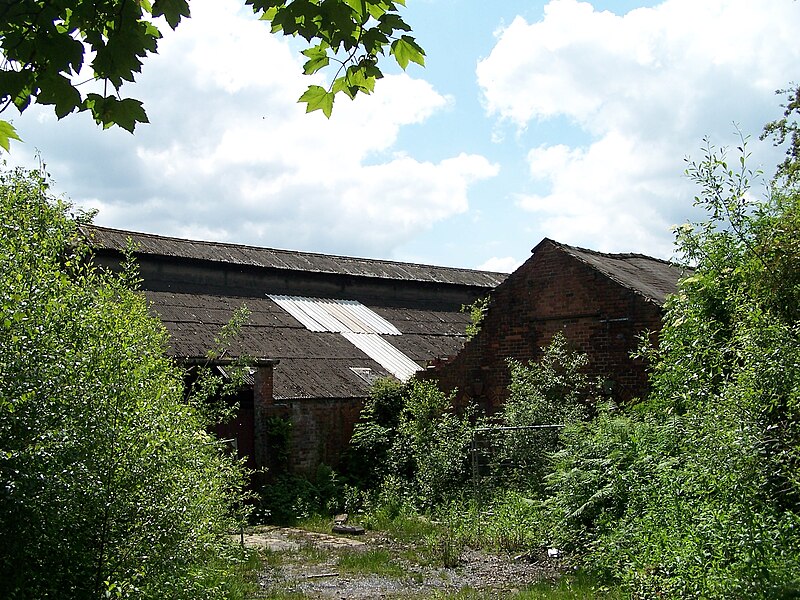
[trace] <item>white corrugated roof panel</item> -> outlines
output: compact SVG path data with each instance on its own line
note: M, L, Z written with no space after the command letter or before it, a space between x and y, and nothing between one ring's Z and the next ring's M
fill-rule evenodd
M372 332L384 335L401 335L401 333L393 324L362 304L356 302L351 310L362 319L362 322L369 326Z
M277 295L269 295L270 298L295 318L305 327L310 331L319 332L328 331L327 327L311 316L305 309L302 304L290 297Z
M366 333L341 332L344 337L368 356L402 381L407 380L422 368L419 365L377 334Z
M351 332L356 333L370 333L386 335L400 335L400 331L391 323L367 307L356 301L312 298L280 295L269 295L269 297L287 311L309 330L317 332L327 331L337 333Z
M351 331L359 333L369 333L371 332L359 318L357 314L352 310L353 306L345 304L341 301L322 300L322 306L329 314L337 319L344 327L341 331Z
M400 331L388 321L358 301L311 298L280 295L270 295L269 297L311 331L339 333L360 350L400 380L405 381L422 368L418 364L381 337L381 335L401 335Z
M330 314L320 302L318 299L310 298L293 298L289 300L294 302L311 317L323 326L325 331L334 332L341 332L346 327L336 317Z

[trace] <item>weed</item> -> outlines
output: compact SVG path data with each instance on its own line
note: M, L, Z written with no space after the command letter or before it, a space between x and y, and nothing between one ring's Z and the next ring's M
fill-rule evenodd
M308 531L320 533L331 533L332 520L329 516L317 514L315 513L299 521L296 526L301 529Z
M258 575L261 571L262 565L258 552L253 550L246 550L240 562L234 566L232 572L227 573L222 569L216 572L221 573L219 578L210 577L206 579L207 587L219 587L227 590L227 597L233 599L251 598L258 588Z
M257 598L267 600L307 600L309 597L304 593L296 591L291 591L276 589L267 591L263 594L257 596Z
M280 567L284 563L284 559L286 555L286 551L281 551L264 548L260 553L262 562L266 566L273 568Z
M446 522L448 530L452 532L451 536L461 544L496 551L514 552L544 545L547 541L543 532L543 512L540 503L529 499L517 492L509 491L497 495L494 499L484 505L480 505L474 501L455 501L442 510L442 519Z
M464 548L463 541L449 531L446 531L430 536L426 540L425 549L428 555L431 559L431 564L446 568L454 568L460 565L460 558Z
M616 586L605 584L581 570L572 575L566 575L554 581L542 581L514 595L511 600L591 600L598 599L617 600L624 597L622 591Z
M407 570L400 564L392 560L388 551L380 549L375 550L361 551L350 551L341 554L338 560L337 565L340 571L349 573L368 574L397 578L403 577L407 575Z
M384 531L395 540L405 542L422 540L429 536L440 532L442 528L440 524L414 512L411 508L401 507L398 512L385 510L381 507L363 516L362 523L370 529Z
M306 564L320 564L330 560L330 551L314 545L312 544L305 544L298 550L293 553L297 556L300 556Z
M428 597L431 600L496 600L498 597L496 591L478 590L471 587L466 587L454 592L444 591L436 591Z

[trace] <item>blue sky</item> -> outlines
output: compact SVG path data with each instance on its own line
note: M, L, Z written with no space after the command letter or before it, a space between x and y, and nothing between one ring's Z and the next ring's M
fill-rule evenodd
M140 126L135 133L98 129L86 115L72 115L59 122L47 108L33 107L21 116L10 115L25 143L15 145L7 162L35 166L37 151L55 182L55 189L79 206L98 209L97 224L160 234L301 250L508 271L520 264L543 237L603 251L644 253L667 258L672 254L671 226L699 216L691 204L697 189L683 177L685 156L699 157L704 135L719 146L738 145L734 124L751 136L752 166L770 173L782 153L757 139L763 124L781 114L776 90L798 80L800 8L794 0L666 0L662 2L550 0L543 1L409 0L404 14L427 53L427 66L402 72L386 60L384 78L373 96L337 101L330 121L318 113L306 115L295 101L313 78L302 76L297 44L274 36L235 0L192 0L193 17L161 41L159 55L146 59L141 78L126 93L143 100L152 124Z

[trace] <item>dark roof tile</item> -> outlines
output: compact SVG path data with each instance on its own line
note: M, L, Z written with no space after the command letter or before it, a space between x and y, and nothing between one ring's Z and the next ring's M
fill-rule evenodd
M274 391L276 399L301 398L336 398L365 397L369 387L350 367L370 368L378 376L388 375L385 369L337 333L309 331L268 297L260 298L149 291L144 291L152 311L160 316L170 335L169 353L176 357L199 357L215 346L215 336L243 301L251 312L249 319L235 338L228 352L229 356L267 357L280 360L274 371ZM384 335L384 339L423 367L429 359L453 355L463 344L467 314L404 308L368 307L396 325L403 335Z

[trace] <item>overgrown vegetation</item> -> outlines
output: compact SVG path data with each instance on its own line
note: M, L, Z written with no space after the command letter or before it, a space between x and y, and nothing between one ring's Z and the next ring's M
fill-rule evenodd
M754 201L750 186L759 176L748 171L745 140L729 165L726 153L707 145L702 161L688 163L687 173L701 188L695 202L707 211L707 220L677 228L677 245L689 273L668 303L657 346L644 335L640 352L651 364L651 393L635 405L619 407L604 401L597 385L582 373L587 358L571 351L565 338L556 336L536 364L511 363L510 399L495 420L507 428L493 430L491 475L499 485L486 485L489 494L474 494L469 452L472 438L490 423L471 406L456 412L448 398L429 383L380 383L373 391L354 433L346 476L351 507L364 509L363 524L383 528L435 521L441 524L430 535L431 547L448 548L448 558L468 545L515 552L558 547L590 578L586 594L681 598L800 598L800 336L800 191L785 165L762 201ZM530 426L560 425L531 435Z
M383 380L374 387L354 431L348 465L353 481L369 503L378 504L398 513L406 505L426 511L464 493L469 482L469 449L472 430L477 417L475 407L466 407L460 411L455 410L449 397L444 394L432 382L411 380L406 386L391 380Z
M41 174L19 171L0 175L0 475L0 597L12 599L56 597L197 598L242 597L246 590L242 577L247 558L228 536L244 518L240 494L245 474L207 431L210 424L203 395L184 399L183 373L165 355L167 335L161 323L149 314L145 298L134 291L138 275L130 263L121 274L104 273L93 266L76 228L83 218L69 217L69 206L50 197Z
M581 552L586 565L619 578L635 596L788 598L800 594L800 539L798 535L798 401L800 397L800 350L797 304L800 276L798 189L773 187L764 203L751 203L749 189L752 175L747 169L744 143L735 169L728 165L725 155L708 146L703 162L689 164L688 173L703 189L696 201L708 211L708 221L682 226L678 231L678 245L695 269L668 304L658 347L644 349L653 366L651 396L628 414L603 413L592 423L567 430L564 449L556 455L548 502L560 518L558 530L561 542Z
M461 305L461 312L470 314L470 322L466 327L465 332L468 340L474 338L480 330L484 319L488 311L491 300L490 295L476 299L472 304Z

